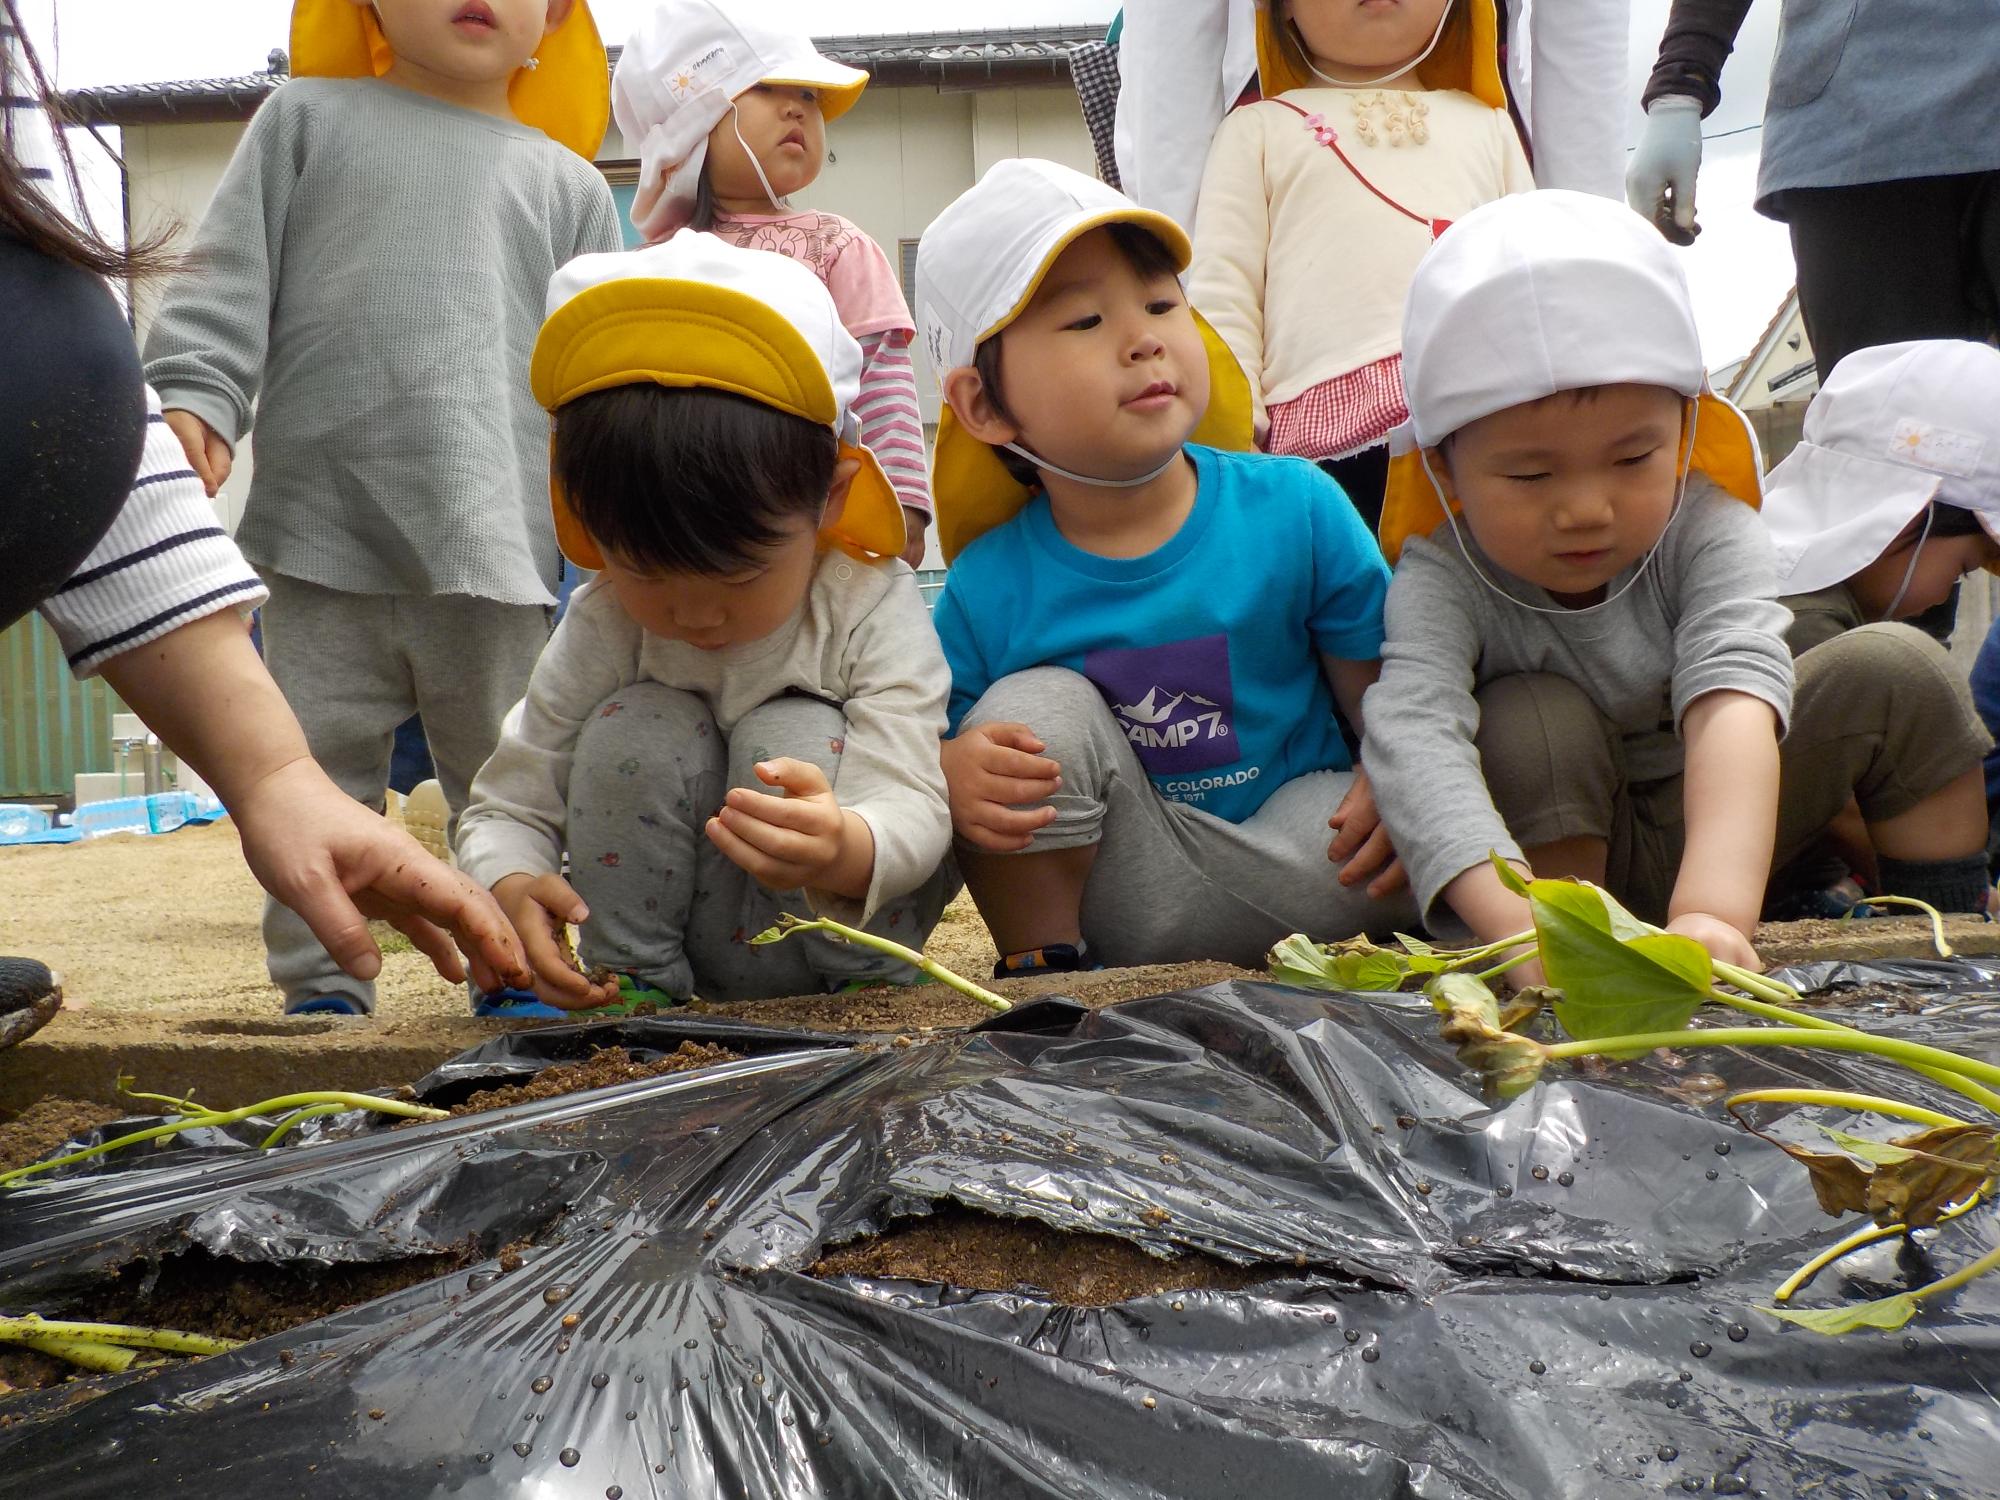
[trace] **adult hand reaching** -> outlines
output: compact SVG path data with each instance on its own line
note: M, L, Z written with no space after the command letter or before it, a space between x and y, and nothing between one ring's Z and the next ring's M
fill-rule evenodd
M237 795L231 810L251 873L273 897L299 914L342 969L357 979L372 980L381 970L381 954L366 925L369 918L382 918L404 933L448 982L463 982L468 959L474 982L483 990L532 987L534 980L520 941L494 898L470 879L429 854L413 838L339 790L309 756L277 768Z

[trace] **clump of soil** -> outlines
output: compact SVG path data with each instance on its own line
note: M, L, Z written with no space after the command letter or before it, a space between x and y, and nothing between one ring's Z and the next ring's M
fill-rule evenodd
M1803 995L1802 1004L1816 1008L1830 1006L1870 1006L1910 1014L1922 1013L1945 998L1910 985L1887 981L1857 985L1838 985Z
M979 1002L939 983L909 986L882 986L849 993L782 999L728 1002L695 1002L687 1008L691 1012L781 1027L833 1031L907 1032L967 1026L992 1017L993 1012ZM1221 962L1201 961L1118 970L1049 974L980 983L1017 1005L1046 996L1067 996L1091 1008L1227 980L1263 977Z
M13 1393L51 1388L60 1384L77 1369L64 1361L16 1346L0 1345L0 1402Z
M1269 1281L1282 1272L1271 1266L1238 1266L1195 1252L1164 1261L1115 1236L1063 1232L1037 1221L994 1216L948 1206L926 1216L896 1221L882 1234L830 1250L807 1270L818 1278L850 1276L932 1282L968 1290L1037 1292L1068 1306L1102 1306L1176 1290L1199 1289L1234 1290Z
M626 1049L617 1047L597 1048L582 1062L550 1065L524 1083L489 1087L479 1090L449 1111L452 1116L459 1117L587 1090L703 1068L739 1059L740 1054L718 1045L684 1041L674 1052L650 1061L641 1061Z
M104 1105L62 1098L47 1098L38 1101L0 1125L0 1172L39 1161L70 1141L100 1125L122 1118L126 1111Z

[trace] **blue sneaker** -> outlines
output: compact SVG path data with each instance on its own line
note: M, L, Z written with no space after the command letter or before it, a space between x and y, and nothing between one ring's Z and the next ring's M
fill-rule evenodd
M572 1013L543 1003L532 991L510 988L486 992L468 983L472 1012L475 1016L517 1019L551 1018L568 1019Z
M295 1002L288 1002L285 1008L286 1015L336 1015L359 1016L369 1013L353 996L336 993L330 993L311 997Z

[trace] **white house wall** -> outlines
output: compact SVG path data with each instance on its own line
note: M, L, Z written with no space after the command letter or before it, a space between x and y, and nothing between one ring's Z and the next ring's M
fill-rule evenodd
M901 242L916 240L934 217L994 162L1012 156L1041 156L1094 172L1093 150L1073 92L1065 82L1030 87L952 90L912 87L872 89L827 132L832 161L798 203L846 215L872 236L899 267ZM198 222L245 127L237 122L130 126L123 130L132 231L139 237L164 224L190 232ZM216 502L225 526L235 529L254 467L254 439L246 438L236 454L231 477ZM917 378L927 424L937 417L936 379L919 351ZM142 338L158 305L161 287L140 288L134 312ZM631 161L631 153L614 128L598 158L609 169Z

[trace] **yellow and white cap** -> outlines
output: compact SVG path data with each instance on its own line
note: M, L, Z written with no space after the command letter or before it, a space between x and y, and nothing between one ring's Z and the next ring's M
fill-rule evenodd
M1069 167L1038 159L1017 158L998 161L929 225L920 238L915 277L916 317L920 339L941 382L951 370L972 364L979 343L999 333L1020 315L1063 250L1084 234L1109 224L1128 223L1149 231L1168 250L1177 270L1184 271L1192 255L1188 235L1171 217L1142 208L1114 189ZM993 448L963 432L948 407L942 412L933 457L933 481L940 545L947 562L976 537L1011 518L1026 502L1031 492L1010 476ZM1245 450L1253 447L1251 403L1247 381L1225 343L1197 312L1211 373L1210 405L1190 440L1213 446Z
M823 534L827 540L876 556L896 556L906 544L901 504L874 456L859 444L852 406L858 394L862 355L819 277L788 257L738 248L712 235L684 232L661 244L634 251L579 256L558 270L549 284L546 318L533 350L529 374L535 399L550 412L578 397L620 385L643 383L729 392L829 428L839 438L841 454L861 462L839 514ZM576 519L552 471L551 496L557 539L565 556L583 569L602 568L603 554Z
M1754 508L1761 500L1759 449L1746 418L1709 388L1685 277L1675 253L1648 222L1621 204L1586 193L1548 189L1497 199L1460 218L1432 245L1415 272L1404 306L1402 368L1409 419L1391 435L1392 457L1380 530L1382 548L1392 563L1409 537L1427 535L1447 518L1443 499L1420 463L1421 453L1476 419L1563 391L1624 382L1665 387L1698 403L1690 465Z
M749 14L752 7L740 4L729 14L714 0L656 0L625 44L611 80L612 109L627 146L640 160L640 177L631 212L632 223L648 241L662 239L689 221L710 133L724 120L735 97L762 82L817 90L824 119L831 121L847 111L860 97L870 75L819 54L809 37Z
M515 117L587 160L593 160L604 139L609 118L608 59L586 0L576 0L564 21L544 38L534 54L534 66L517 70L508 87L509 102ZM370 5L348 0L294 0L290 31L290 69L294 77L374 78L388 71L394 56Z
M1974 512L1989 537L2000 543L2000 349L1966 340L1924 340L1866 348L1848 354L1835 367L1805 413L1803 440L1768 476L1763 514L1773 538L1782 594L1807 593L1840 583L1881 556L1900 533L1935 500Z

